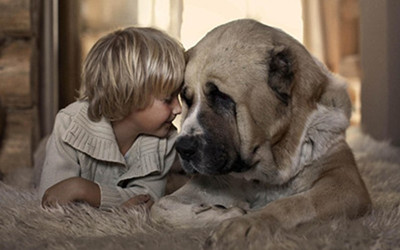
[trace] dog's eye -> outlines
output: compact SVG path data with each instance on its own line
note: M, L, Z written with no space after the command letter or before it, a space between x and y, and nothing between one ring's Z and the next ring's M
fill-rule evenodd
M207 89L207 95L209 102L213 108L215 108L217 112L218 113L226 111L236 112L235 111L236 106L235 103L230 96L220 91L216 85L212 82L208 82L206 83Z
M181 92L180 94L181 98L183 101L188 107L189 109L192 106L193 100L192 96L189 95L187 87L184 87Z

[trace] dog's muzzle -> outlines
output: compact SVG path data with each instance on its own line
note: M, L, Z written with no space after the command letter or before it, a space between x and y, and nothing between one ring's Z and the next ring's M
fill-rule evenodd
M209 137L202 135L182 135L177 138L176 145L176 149L181 158L182 167L187 173L192 174L198 173L207 175L210 174L212 175L227 172L226 167L230 165L226 163L229 158L227 152L225 152L224 147L214 141Z
M213 175L226 174L230 172L240 172L248 170L249 166L242 161L239 155L232 149L228 151L229 145L218 143L210 138L198 135L184 135L178 137L176 141L176 150L180 156L183 169L190 174L196 174L196 173L208 175Z
M194 137L195 136L182 136L177 138L176 143L176 149L182 159L188 161L193 157L198 149L199 143L199 139Z

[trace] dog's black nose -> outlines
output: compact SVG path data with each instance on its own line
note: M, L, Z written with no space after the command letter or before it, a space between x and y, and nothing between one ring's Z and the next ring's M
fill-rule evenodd
M183 159L187 160L194 155L197 149L198 145L198 141L196 138L189 136L181 136L183 137L178 137L176 143L176 149L177 151Z

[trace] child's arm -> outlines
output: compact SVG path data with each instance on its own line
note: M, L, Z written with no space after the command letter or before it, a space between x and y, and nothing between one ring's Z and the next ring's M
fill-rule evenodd
M39 194L42 201L42 206L53 206L57 203L62 205L74 201L84 201L95 207L100 207L100 191L99 187L96 183L80 177L81 168L79 162L76 149L64 142L62 138L71 123L71 117L69 113L63 110L57 114L52 135L50 136L46 146L46 155L42 169L39 190Z
M57 204L61 205L76 201L81 201L86 202L90 205L95 207L99 207L101 198L100 195L100 189L98 185L93 182L80 177L72 177L59 182L47 189L43 196L42 201L42 206L54 206Z
M152 199L150 195L146 194L141 194L131 198L122 204L123 209L124 208L128 208L135 207L139 205L143 205L146 209L150 209L153 204L154 204L154 200Z
M143 202L140 200L135 200L140 198L134 198L135 197L147 194L151 197L151 200L156 201L164 195L166 183L166 179L164 174L157 175L151 175L142 177L134 178L127 180L126 185L120 186L114 186L104 185L100 183L99 184L101 196L100 209L108 209L116 206L120 206L127 202L125 205L131 204L138 202ZM127 201L133 198L134 199L129 202Z
M79 176L81 170L78 161L76 150L67 144L63 142L62 137L70 123L70 116L61 111L56 115L56 117L53 131L46 144L46 156L42 168L40 181L38 189L40 198L43 197L46 190L60 182L69 178Z
M119 206L133 197L133 203L135 203L135 197L141 194L146 194L150 195L153 201L156 201L164 195L165 195L167 179L167 175L173 164L177 158L177 154L173 147L173 137L170 141L157 139L153 137L142 137L139 145L143 148L150 148L155 147L153 152L149 154L143 154L143 152L139 152L140 158L138 161L134 161L130 167L130 169L118 179L118 186L111 186L99 184L101 195L101 204L100 208L105 209L116 206Z
M147 194L155 201L162 197L165 193L166 183L167 180L166 175L169 169L169 167L162 172L156 173L158 172L150 173L145 176L137 177L139 176L134 176L129 173L125 176L127 178L122 178L120 186L106 185L99 183L100 192L101 196L100 207L102 209L108 209L117 206L121 206L125 201L129 205L128 199L135 198L130 202L134 203L138 202L135 197L143 194Z

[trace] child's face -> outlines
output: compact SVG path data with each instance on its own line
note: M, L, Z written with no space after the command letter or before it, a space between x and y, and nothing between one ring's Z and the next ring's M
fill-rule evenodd
M155 98L151 105L150 105L144 109L139 110L135 110L125 118L130 120L138 130L139 134L140 133L151 135L159 137L165 137L168 133L172 125L172 121L175 119L176 115L180 114L182 110L177 95L175 95L169 99L160 100Z

